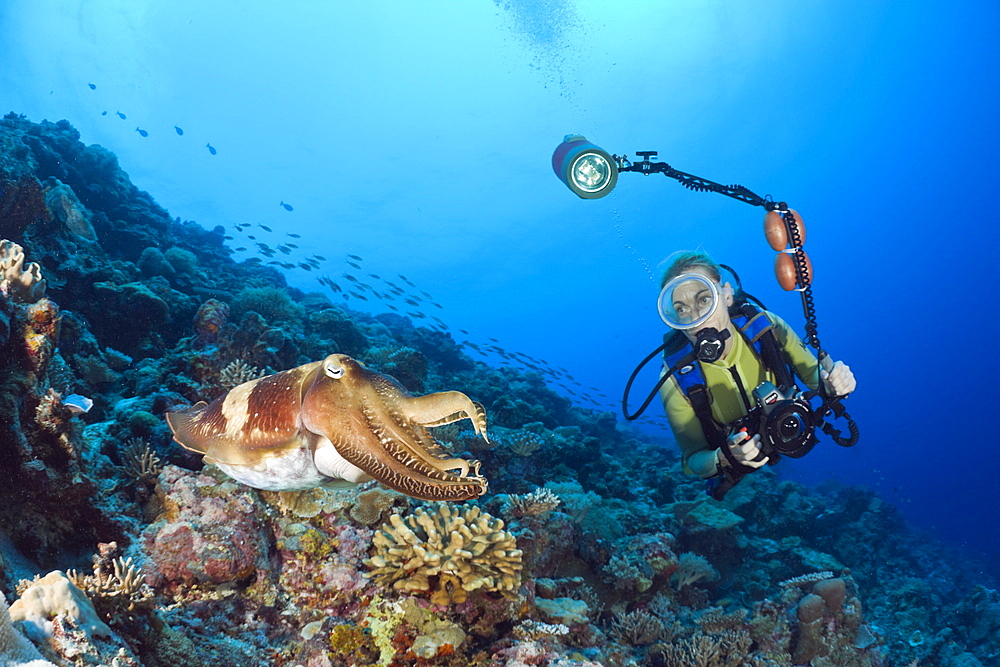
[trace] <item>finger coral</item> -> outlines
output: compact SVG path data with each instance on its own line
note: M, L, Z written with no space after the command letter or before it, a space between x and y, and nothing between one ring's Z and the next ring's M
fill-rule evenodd
M467 593L476 590L497 591L509 597L515 594L520 584L521 560L522 554L510 532L503 530L504 522L472 505L456 510L443 502L430 512L422 507L404 518L394 514L375 534L373 541L375 553L363 562L372 570L368 576L381 585L404 591L432 591L430 598L436 604L456 604L467 600Z
M1 240L0 245L0 290L10 295L13 300L28 303L36 302L44 296L47 282L42 278L40 266L34 262L24 266L25 255L21 246L9 240Z

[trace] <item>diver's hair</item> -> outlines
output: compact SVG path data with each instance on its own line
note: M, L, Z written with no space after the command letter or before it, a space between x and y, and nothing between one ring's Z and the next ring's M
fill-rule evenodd
M671 262L665 271L660 282L661 289L672 279L697 267L706 270L710 278L716 282L721 282L722 270L719 264L713 260L709 254L703 251L683 251L674 254Z

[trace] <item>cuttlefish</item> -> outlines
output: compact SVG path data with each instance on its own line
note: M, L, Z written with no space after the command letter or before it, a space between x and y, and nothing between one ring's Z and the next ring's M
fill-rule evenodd
M374 371L345 354L333 354L322 360L240 384L210 403L201 402L184 411L166 414L167 421L177 442L186 449L197 452L235 480L255 488L274 491L291 491L376 480L405 494L427 500L464 500L484 495L488 481L479 475L480 461L452 458L427 429L469 418L477 434L487 440L485 409L459 391L447 391L412 397L394 378Z

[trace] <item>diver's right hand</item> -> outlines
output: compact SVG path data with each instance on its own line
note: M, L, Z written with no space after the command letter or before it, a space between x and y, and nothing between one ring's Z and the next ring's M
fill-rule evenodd
M760 457L761 451L761 438L760 434L756 434L751 438L745 428L728 436L728 444L730 452L735 460L742 465L752 468L759 468L768 462L768 457Z

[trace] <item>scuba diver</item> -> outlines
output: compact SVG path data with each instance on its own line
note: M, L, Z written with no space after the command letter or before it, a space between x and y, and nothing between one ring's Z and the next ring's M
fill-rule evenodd
M662 320L673 330L665 342L660 394L667 417L681 451L684 471L709 480L709 493L718 500L745 475L785 455L798 458L808 452L816 441L814 434L817 423L807 397L833 398L835 402L855 390L855 378L847 364L824 357L821 364L784 319L752 304L757 300L743 292L737 275L729 268L738 287L723 281L722 267L704 252L687 252L676 255L663 276L658 307ZM812 391L800 394L795 375Z

